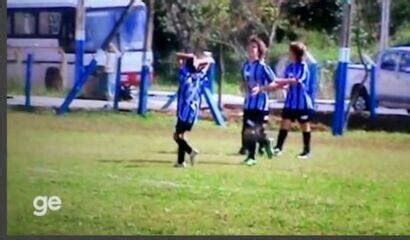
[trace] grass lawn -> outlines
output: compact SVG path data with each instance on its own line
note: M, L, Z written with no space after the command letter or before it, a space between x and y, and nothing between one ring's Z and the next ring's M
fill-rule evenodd
M184 169L173 169L172 165L176 158L176 146L171 137L174 121L173 117L156 113L144 118L138 117L132 113L97 113L75 112L59 118L49 112L27 113L8 110L8 170L7 175L8 197L8 234L53 235L63 234L74 235L85 235L188 234L406 234L410 234L410 135L394 133L354 131L347 133L344 137L334 138L327 132L314 132L313 137L313 157L305 162L294 158L301 148L300 133L290 133L285 152L279 159L270 160L260 157L257 166L249 167L238 164L244 159L238 155L240 126L233 124L226 128L218 128L211 122L200 121L190 136L191 141L201 152L197 166ZM50 211L43 217L33 216L33 198L39 195L58 196L63 200L60 211Z

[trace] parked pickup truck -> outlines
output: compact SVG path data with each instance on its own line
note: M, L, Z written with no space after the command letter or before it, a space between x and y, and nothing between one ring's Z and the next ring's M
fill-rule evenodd
M396 108L407 109L410 115L410 47L394 47L385 50L377 55L377 59L375 64L376 66L375 82L377 106L392 108ZM360 95L352 105L355 111L362 111L369 110L370 100L370 71L363 87L361 85L365 73L363 64L350 64L348 68L348 75L346 87L346 99L351 99L356 94Z

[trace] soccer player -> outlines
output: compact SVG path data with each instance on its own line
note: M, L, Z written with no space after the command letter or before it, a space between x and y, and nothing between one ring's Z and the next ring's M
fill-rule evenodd
M199 152L189 144L186 138L186 132L192 131L191 130L196 121L198 116L201 98L201 83L206 80L206 73L210 63L194 55L183 55L187 58L184 67L180 70L178 95L177 100L177 122L175 127L174 138L175 141L178 145L178 158L177 162L174 166L178 168L186 168L185 153L189 153L190 157L191 165L194 165L196 156Z
M309 158L310 154L311 131L310 122L313 112L313 105L312 100L307 91L309 72L307 64L303 60L306 50L306 46L300 42L292 42L289 46L289 57L291 62L285 69L285 79L280 82L283 84L288 84L288 90L283 109L282 114L281 128L278 135L276 146L274 150L274 155L278 156L281 155L283 149L283 145L286 139L291 123L297 120L300 124L303 134L303 151L298 156L298 158L303 159Z
M255 87L260 88L269 86L270 91L280 88L281 86L275 83L275 75L271 68L263 61L267 51L266 46L262 40L255 36L251 36L248 41L247 46L247 59L242 68L242 74L243 80L241 84L241 87L245 93L243 125L242 136L243 145L246 149L248 154L244 162L246 165L251 166L256 164L255 152L256 150L256 143L259 142L263 145L269 158L271 158L273 153L271 143L265 132L265 124L269 114L268 103L269 97L267 91L259 91L254 94L251 92Z

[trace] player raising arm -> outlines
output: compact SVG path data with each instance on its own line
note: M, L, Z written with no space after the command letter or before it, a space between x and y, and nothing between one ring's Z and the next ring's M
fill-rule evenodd
M177 103L177 122L175 127L174 138L175 141L178 145L178 160L174 167L182 168L186 167L185 158L185 152L190 155L191 164L194 165L195 157L199 152L190 145L186 138L186 132L190 131L196 122L199 112L201 97L201 86L202 82L206 77L206 72L210 65L207 60L194 55L181 55L178 57L183 57L186 59L185 64L181 70L180 68L179 85Z

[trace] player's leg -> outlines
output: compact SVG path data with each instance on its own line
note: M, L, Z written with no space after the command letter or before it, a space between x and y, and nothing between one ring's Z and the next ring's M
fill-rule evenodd
M265 153L264 151L267 145L267 143L265 137L267 137L265 131L265 122L267 122L264 117L266 116L264 114L263 119L261 125L260 132L259 134L260 138L258 140L258 152L261 156L262 155Z
M185 150L183 145L182 145L180 140L181 136L182 133L180 131L176 131L174 134L174 139L178 146L177 164L176 162L175 167L185 167Z
M199 153L199 151L192 147L187 138L187 132L186 132L182 135L181 142L181 143L184 148L185 152L189 154L190 158L191 165L194 165L195 163L195 159L196 157ZM190 130L190 127L189 128Z
M241 139L241 147L239 151L240 156L241 155L245 155L246 153L246 149L244 135L246 122L247 116L247 114L245 110L244 113L242 122Z
M268 158L272 158L273 154L273 151L272 142L269 138L266 132L266 129L269 122L269 113L265 113L264 112L262 121L259 135L260 137L258 143L259 141L259 145L260 149L261 147L266 151Z
M311 136L311 129L309 115L302 115L299 121L302 130L303 144L303 150L301 154L299 154L298 158L303 159L309 158L311 149L310 150Z
M291 120L286 118L281 120L281 126L278 134L277 141L276 145L273 151L273 153L276 157L277 156L281 155L283 148L283 146L287 137L289 128L290 128L291 122Z
M188 142L185 135L185 132L179 135L179 141L181 145L186 153L191 154L193 150L189 143Z
M191 131L192 127L193 127L193 123L183 122L181 124L184 131L179 136L178 141L184 152L188 153L190 157L191 166L192 165L194 165L196 156L199 154L199 151L192 147L187 138L187 132Z
M265 153L264 149L265 150L267 144L266 143L265 139L262 137L258 139L258 151L259 155L263 155ZM263 131L265 130L263 126L261 129L261 136L266 133Z
M257 140L258 140L257 131L255 127L253 126L249 126L247 123L244 133L244 142L247 152L247 157L244 162L245 164L250 166L256 164L256 160L255 156Z
M247 112L247 118L245 124L245 130L244 134L245 144L247 151L248 152L247 157L245 160L245 164L249 165L253 165L256 164L256 155L255 157L257 143L260 137L260 131L261 125L263 121L263 117L259 111L250 111L252 112Z
M276 145L273 151L273 155L277 156L281 155L283 148L283 146L288 134L288 131L291 125L291 122L295 120L295 117L294 110L286 108L285 107L282 111L282 117L281 124L277 139Z

